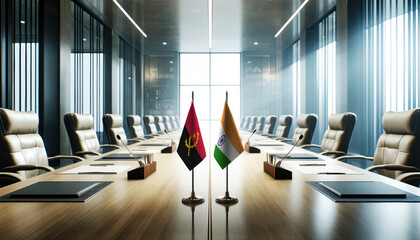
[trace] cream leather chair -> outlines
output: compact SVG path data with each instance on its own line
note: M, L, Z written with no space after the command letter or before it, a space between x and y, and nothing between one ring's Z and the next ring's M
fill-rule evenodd
M164 116L163 118L164 126L167 131L172 131L173 129L171 121L169 116Z
M170 116L170 123L172 124L172 128L173 130L177 130L179 127L177 125L175 116Z
M65 156L61 155L53 157L47 157L46 151L42 137L38 133L38 125L39 121L38 116L35 112L21 112L0 108L0 171L5 172L12 172L9 174L0 174L1 182L7 181L11 183L36 176L42 173L42 172L54 170L50 165L60 166L59 161L65 159L69 159L73 161L81 161L85 159L75 156Z
M275 137L278 140L287 139L290 131L293 118L291 115L281 115L279 118L279 125L276 132Z
M127 117L127 122L131 137L133 139L145 140L146 139L153 138L153 136L149 135L145 135L144 132L143 128L141 124L141 120L140 116L136 115L130 115L128 116Z
M263 135L272 135L274 131L275 126L277 122L277 117L273 115L269 116L268 115L265 119L265 124L263 129L262 132Z
M316 126L317 120L317 116L314 114L301 114L297 119L297 126L294 132L293 138L291 139L281 139L281 141L290 141L292 145L296 144L296 146L300 146L311 143L312 139ZM299 138L302 134L303 138L298 142Z
M157 116L155 116L155 124L158 132L163 132L165 128L164 122L163 121L163 117L159 115Z
M180 121L179 116L175 116L175 120L176 128L179 129L181 128L181 125Z
M337 160L344 161L348 159L361 159L373 161L373 166L366 169L370 171L376 171L380 174L391 178L395 178L405 172L420 172L420 108L407 111L399 112L386 112L383 117L382 122L384 132L378 140L376 150L373 158L359 155L357 156L345 156L337 158Z
M243 128L241 129L248 130L251 120L251 116L246 116L245 118L245 122Z
M64 116L64 120L66 128L71 145L72 151L74 155L81 156L86 158L92 155L101 155L100 150L101 148L108 147L114 149L121 148L117 145L110 144L100 145L98 138L95 131L93 127L94 120L91 114L85 114L69 113Z
M157 136L158 134L158 132L155 123L155 119L154 117L150 115L147 115L143 117L144 126L148 134L151 135Z
M244 128L245 122L245 116L242 116L240 122L240 127L241 129Z
M334 158L341 156L346 155L348 150L349 145L352 134L356 121L357 116L353 113L347 112L349 113L335 114L331 114L328 119L329 129L325 133L321 145L309 144L311 145L302 145L299 147L306 148L314 147L320 149L320 155L327 155Z
M130 141L133 142L140 142L140 140L138 139L127 139L124 128L123 127L123 120L122 116L115 114L105 114L103 117L104 130L107 136L108 140L110 144L117 145L123 148L125 143L127 145ZM117 135L119 135L121 139L121 141L117 139ZM121 142L122 140L124 144Z
M257 121L257 117L255 116L251 116L250 123L248 127L248 131L254 131L252 130L256 129ZM258 132L258 129L257 130Z
M257 122L255 128L257 131L255 132L260 133L261 133L264 127L265 123L265 117L263 116L258 116L257 118Z

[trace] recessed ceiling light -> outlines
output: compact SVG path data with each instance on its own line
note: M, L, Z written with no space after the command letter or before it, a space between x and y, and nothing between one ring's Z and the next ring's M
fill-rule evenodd
M129 15L122 7L118 2L117 0L113 0L114 4L117 5L117 6L123 13L133 24L141 33L144 37L148 37L147 36L144 32L135 22Z
M274 37L278 37L279 35L287 26L301 10L307 3L310 0L305 0L294 13L287 21L280 30L276 33Z
M163 45L167 45L167 42L162 42Z
M171 64L173 64L173 61L168 62Z
M26 22L23 20L20 21L21 24L25 24Z
M255 45L256 45L260 44L257 42L252 43Z
M253 62L251 61L246 62L249 64L250 64Z
M85 38L83 38L83 41L87 41L87 39Z

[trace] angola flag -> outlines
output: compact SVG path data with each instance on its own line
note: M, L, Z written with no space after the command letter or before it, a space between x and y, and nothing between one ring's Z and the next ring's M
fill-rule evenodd
M220 128L218 141L215 146L214 155L215 160L216 160L222 169L223 169L227 166L244 151L238 131L232 115L230 110L226 101L225 102L221 123L221 128Z
M206 156L206 152L203 141L203 137L201 133L195 110L193 102L191 105L183 130L178 147L177 152L180 157L183 161L189 170L191 170L201 162Z

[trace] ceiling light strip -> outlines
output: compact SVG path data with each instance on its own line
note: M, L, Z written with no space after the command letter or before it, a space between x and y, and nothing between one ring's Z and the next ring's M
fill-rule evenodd
M301 10L307 3L310 0L305 0L294 13L287 21L280 30L276 33L274 37L278 37L279 35L287 26Z
M212 34L213 18L213 0L208 0L208 14L209 20L208 18L209 22L209 49L213 48L212 47Z
M147 36L144 32L135 22L123 8L117 1L118 0L113 0L113 1L115 4L133 24L142 34L144 37L148 37Z

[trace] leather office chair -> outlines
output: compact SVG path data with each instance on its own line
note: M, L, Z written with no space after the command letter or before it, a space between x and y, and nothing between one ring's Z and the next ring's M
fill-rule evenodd
M349 145L352 134L356 121L357 116L353 113L347 112L349 113L335 114L331 114L328 119L329 129L325 133L321 145L309 144L311 145L302 145L299 147L306 148L314 147L320 149L320 155L327 155L334 158L341 156L346 155L348 150Z
M420 109L413 109L413 110L398 112L386 112L383 117L382 121L384 132L378 140L376 150L373 158L359 155L357 156L344 156L337 158L337 160L344 161L348 159L361 159L373 161L373 166L366 169L370 171L376 171L380 174L391 178L395 178L405 172L420 172Z
M296 146L300 146L311 143L312 139L316 126L317 120L317 116L314 114L301 114L297 119L297 126L294 132L293 138L291 139L281 139L281 141L290 141L292 145L296 144ZM298 142L299 138L302 134L303 138Z
M177 130L179 127L177 125L175 116L170 116L170 121L172 125L172 129L175 130Z
M255 116L251 116L250 123L248 127L249 132L250 131L254 131L252 130L256 129L257 121L257 117ZM257 130L258 132L258 129Z
M257 128L257 133L261 133L264 127L266 118L263 116L258 116L257 119L257 123L255 127L256 130Z
M146 130L149 135L158 135L158 131L155 124L155 119L154 117L150 115L147 115L143 117L144 126Z
M146 136L150 136L147 138L149 138L153 137L149 135L146 135L145 136L143 128L141 124L141 117L137 115L130 115L128 116L127 117L127 122L131 137L133 139L145 140L146 138Z
M242 116L240 122L240 127L241 129L244 128L245 122L245 116Z
M123 120L122 116L115 114L105 114L103 117L104 130L107 136L108 140L110 144L117 145L123 148L125 143L127 145L129 141L134 142L140 142L140 140L138 139L127 139L124 128L123 127ZM117 139L117 135L119 135L121 139L121 141ZM124 144L121 142L123 140Z
M180 121L179 116L175 116L175 120L176 126L177 129L181 128L181 124Z
M243 128L244 130L248 130L251 120L251 116L246 116L245 119L244 127Z
M265 119L265 123L264 127L262 131L263 135L269 135L273 134L275 125L276 125L277 119L277 117L273 115L271 116L267 116Z
M278 140L287 139L290 131L293 118L291 115L281 115L279 118L279 125L276 132L275 137Z
M170 118L169 116L165 116L163 117L165 129L167 129L167 131L172 131L173 128L171 122L170 123Z
M55 170L49 165L59 165L58 160L69 159L74 161L81 161L85 159L75 156L65 156L61 155L53 157L47 157L46 151L42 137L38 133L38 125L39 121L38 116L35 112L22 112L5 109L0 109L0 168L2 172L11 172L0 174L0 184L5 185L36 176L45 171Z
M69 139L70 141L73 154L78 156L85 157L89 157L89 155L100 155L100 149L106 147L116 149L121 148L117 145L110 144L100 145L98 138L95 131L93 127L94 120L91 114L86 114L68 113L64 116L64 120Z
M159 115L157 116L155 116L155 124L158 132L163 132L165 128L165 126L163 122L163 117Z

